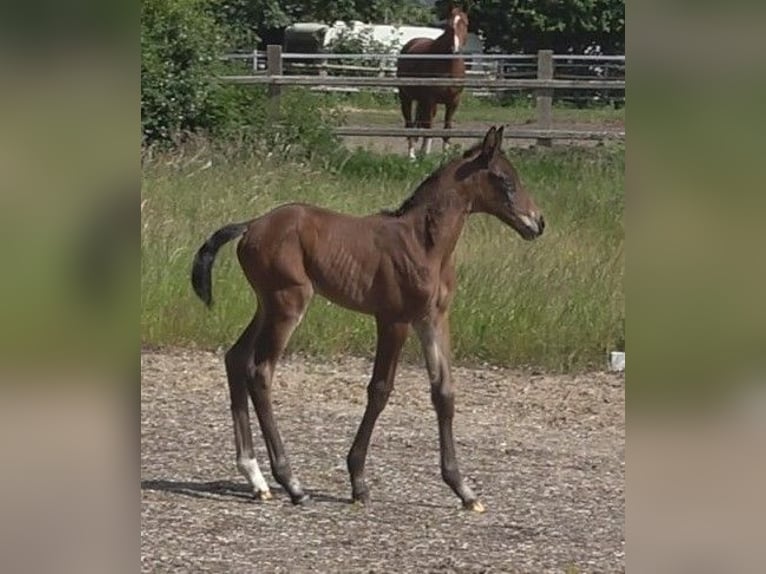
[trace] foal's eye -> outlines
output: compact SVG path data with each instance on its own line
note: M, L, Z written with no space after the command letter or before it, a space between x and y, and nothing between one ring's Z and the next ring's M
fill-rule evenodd
M516 191L515 186L514 180L502 174L490 172L490 175L496 187L509 197Z

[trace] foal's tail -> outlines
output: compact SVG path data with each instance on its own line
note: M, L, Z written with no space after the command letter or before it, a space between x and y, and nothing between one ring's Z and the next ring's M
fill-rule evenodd
M212 304L212 286L211 277L213 264L218 251L223 245L244 234L250 222L243 222L226 225L212 234L197 252L193 262L191 278L192 286L196 294L209 308Z

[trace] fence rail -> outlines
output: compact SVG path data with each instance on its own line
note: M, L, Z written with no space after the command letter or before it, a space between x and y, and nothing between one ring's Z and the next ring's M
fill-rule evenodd
M331 53L306 53L282 52L283 60L300 59L311 59L322 60L345 59L349 60L358 59L362 60L369 59L457 59L480 60L535 60L538 56L534 54L488 54L482 53L430 55L401 54L381 53L359 53L355 54ZM625 62L625 55L609 55L553 54L553 60L589 61L596 62ZM254 57L265 60L267 52L259 51L227 54L222 59L250 59Z
M384 77L332 76L319 77L311 75L249 75L247 76L225 76L221 78L226 82L236 84L259 84L307 86L345 86L352 85L360 87L384 87L417 86L452 87L498 89L562 89L603 90L608 89L625 90L625 82L621 80L580 80L514 79L500 80L480 78L457 78L403 77L392 78Z
M405 137L420 137L424 136L433 137L470 138L479 138L485 135L486 129L434 128L374 127L350 126L342 126L335 129L336 135L347 136ZM620 139L624 137L624 131L618 130L591 130L587 131L579 130L549 129L520 129L509 125L504 131L504 137L514 139L556 139L591 140Z
M555 68L557 61L566 63L586 61L601 62L607 69L616 62L624 64L625 56L598 56L557 54L544 50L535 55L476 54L417 55L365 54L315 54L283 53L279 45L269 45L266 54L266 70L262 72L258 65L260 52L228 56L227 60L253 58L253 74L221 76L220 80L227 83L249 85L267 85L271 102L270 106L273 112L277 111L283 86L307 86L330 90L342 88L381 87L390 89L402 86L460 87L487 90L527 90L536 92L538 129L510 129L505 133L510 138L534 139L541 145L550 145L554 139L579 140L595 140L624 137L624 130L571 130L553 129L552 108L553 95L556 90L593 91L625 91L625 79L581 79L568 75L567 79L555 79ZM476 61L485 60L536 61L536 78L495 78L488 75L460 78L430 77L385 77L380 64L369 67L370 72L378 72L378 76L333 76L321 75L289 75L284 73L285 60L315 60L326 61L340 59L394 59L399 58L434 59L459 58ZM484 133L477 130L345 126L336 128L337 135L354 136L403 137L412 136L471 138L480 137ZM357 70L362 66L351 66Z

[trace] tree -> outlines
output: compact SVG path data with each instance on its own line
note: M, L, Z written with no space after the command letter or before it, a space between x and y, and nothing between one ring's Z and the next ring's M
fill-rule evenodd
M583 53L587 49L599 46L602 53L624 53L625 15L624 0L482 0L470 4L468 11L471 30L478 30L483 34L486 47L509 53L533 53L540 49L551 49L557 53ZM439 14L445 14L448 0L438 0L435 5Z

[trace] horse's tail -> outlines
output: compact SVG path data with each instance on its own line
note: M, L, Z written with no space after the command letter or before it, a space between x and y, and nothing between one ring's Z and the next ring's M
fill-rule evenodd
M212 287L211 274L216 255L221 247L232 240L244 234L250 222L229 224L214 232L197 252L193 262L191 277L191 281L194 292L209 308L212 304Z

